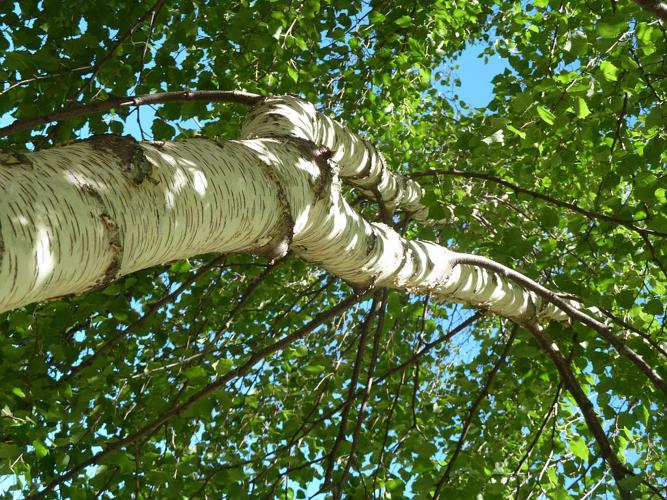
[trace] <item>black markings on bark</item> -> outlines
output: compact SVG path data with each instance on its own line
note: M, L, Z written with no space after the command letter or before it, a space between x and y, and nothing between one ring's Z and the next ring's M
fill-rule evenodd
M32 167L32 161L27 154L20 153L16 153L0 152L0 165L12 167Z
M352 180L357 180L367 178L371 172L372 164L374 156L379 155L375 148L370 142L363 138L362 139L363 143L368 152L368 159L366 163L360 172L354 175L346 177L347 179Z
M112 154L118 158L123 166L123 170L128 176L134 185L139 185L146 181L158 183L152 176L153 167L145 155L144 149L138 141L131 136L103 135L98 135L85 140L95 151Z

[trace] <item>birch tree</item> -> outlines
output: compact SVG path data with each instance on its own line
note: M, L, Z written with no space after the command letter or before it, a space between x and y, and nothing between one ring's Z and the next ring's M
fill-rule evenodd
M11 115L0 128L0 316L3 395L0 452L4 488L35 497L115 496L258 497L421 497L614 495L623 498L665 496L664 454L667 350L663 328L667 221L664 175L665 38L660 3L553 3L479 5L438 2L380 5L349 2L281 4L277 2L183 5L160 0L150 5L116 5L57 16L51 2L2 6L4 84L0 102ZM486 109L469 109L446 87L457 82L451 62L466 44L490 39L486 54L505 57L509 69L494 79L495 96ZM109 42L87 47L108 29L115 33ZM137 137L122 134L132 119L138 123Z

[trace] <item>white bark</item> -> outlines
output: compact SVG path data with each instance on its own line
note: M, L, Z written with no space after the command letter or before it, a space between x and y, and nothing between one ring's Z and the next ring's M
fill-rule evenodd
M418 183L391 172L388 168L382 154L368 141L327 116L317 111L313 105L294 96L287 95L267 98L253 109L246 117L241 132L241 139L291 136L313 142L316 146L326 148L332 152L331 160L339 165L339 174L344 181L360 189L368 198L383 202L389 210L400 208L412 214L415 219L422 220L427 217L428 211L420 202L424 191Z
M109 136L31 154L0 166L0 312L67 294L78 294L137 270L208 252L250 252L270 256L283 255L289 248L306 261L322 267L356 286L384 286L419 293L430 293L436 298L468 304L525 322L540 319L566 320L567 314L500 274L469 264L456 264L457 254L435 243L405 240L386 224L367 222L349 206L339 191L339 175L369 192L380 193L385 203L419 211L420 187L397 180L376 157L375 150L342 127L306 108L299 99L285 98L268 102L253 112L244 125L244 137L274 136L219 143L205 139L150 144ZM309 141L331 148L334 161L328 161Z

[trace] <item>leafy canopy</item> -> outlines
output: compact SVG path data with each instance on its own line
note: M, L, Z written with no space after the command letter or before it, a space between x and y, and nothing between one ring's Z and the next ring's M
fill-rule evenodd
M473 312L392 291L357 300L347 285L291 257L275 263L246 255L223 257L207 256L135 274L97 291L0 315L0 475L0 489L8 495L45 489L67 498L87 498L93 494L138 497L204 496L304 498L317 492L328 478L351 496L428 497L448 466L452 469L442 491L460 498L542 495L553 498L617 492L577 406L561 384L557 371L525 330L515 334L498 318L482 316L451 338L444 335ZM654 346L633 335L626 341L665 376L665 359L655 347L665 342L665 297L667 282L667 186L665 175L667 74L665 25L636 3L611 0L378 1L320 0L74 2L24 0L0 4L0 112L21 119L111 96L189 89L243 89L264 94L298 93L364 134L384 152L393 170L420 178L432 216L450 221L435 228L406 225L406 234L482 254L516 268L556 290L575 295L642 333ZM637 475L625 480L638 497L667 484L665 398L629 363L586 327L550 324L549 330L593 403L616 452ZM92 134L132 132L156 140L197 135L235 139L245 108L236 105L187 102L76 118L0 139L2 149L42 148ZM494 78L494 97L486 109L473 109L457 98L456 56L473 43L507 60L508 68ZM355 205L370 219L378 217L375 205L363 201ZM271 347L279 338L295 333L302 336L281 349Z

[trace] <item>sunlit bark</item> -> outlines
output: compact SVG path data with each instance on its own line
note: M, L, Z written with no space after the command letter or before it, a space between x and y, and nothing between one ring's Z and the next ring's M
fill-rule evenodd
M366 221L348 205L340 191L340 179L374 194L386 204L422 213L421 188L413 181L406 182L387 170L374 147L297 99L288 97L266 101L250 114L243 128L244 140L219 143L208 139L158 143L138 143L129 138L105 136L33 154L5 157L0 169L0 312L63 295L81 293L141 269L208 252L248 252L277 258L289 250L310 263L322 267L357 287L383 286L419 293L428 293L439 299L470 304L517 320L564 319L568 316L533 292L497 272L475 265L458 263L459 255L436 243L406 240L386 224Z

